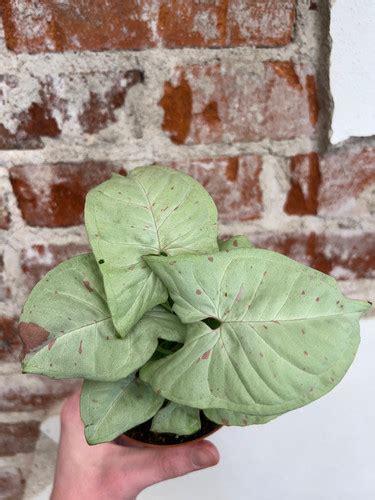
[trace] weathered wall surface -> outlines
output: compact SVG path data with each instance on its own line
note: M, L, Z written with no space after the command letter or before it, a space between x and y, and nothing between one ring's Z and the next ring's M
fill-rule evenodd
M275 249L338 278L344 291L355 297L375 299L375 138L352 140L333 148L329 144L331 105L329 89L329 1L291 0L270 1L228 0L189 2L177 0L99 1L5 0L2 11L4 28L0 42L0 456L0 488L11 498L20 498L32 463L34 446L38 438L38 423L71 389L72 384L21 375L17 358L20 346L16 336L16 320L28 291L46 271L69 256L88 250L81 215L86 192L116 171L123 174L139 165L162 163L186 171L202 182L216 200L221 215L221 235L246 234L259 246Z

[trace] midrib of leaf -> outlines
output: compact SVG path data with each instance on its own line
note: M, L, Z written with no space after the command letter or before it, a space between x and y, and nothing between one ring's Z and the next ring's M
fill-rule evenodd
M287 303L290 297L290 295L296 282L297 282L302 275L302 274L301 270L296 276L292 283L289 285L289 289L286 296L285 300L275 315L275 319L277 319L278 315ZM262 315L264 311L264 307L262 313ZM310 304L310 308L311 310L311 306Z
M143 283L142 288L138 291L137 292L138 295L141 296L143 291L145 288L150 278L153 278L154 274L150 269L150 271L147 277L136 284L132 286L138 286L142 283ZM127 310L127 315L137 304L138 303L134 300L131 304L129 308ZM158 278L156 277L156 279L160 279Z
M183 203L187 200L188 196L193 192L193 188L190 188L187 193L184 199L178 203L174 209L169 213L159 225L159 231L162 226L169 218L172 214L174 212L180 207L181 207Z
M227 356L228 361L229 360L234 372L242 385L255 403L259 404L256 400L247 386L244 381L243 378L236 368L230 356L223 338L222 337L220 333L220 338ZM249 364L255 373L259 376L252 364L249 361ZM211 358L209 361L211 367ZM211 390L211 394L213 395L213 393Z
M159 252L161 251L161 247L158 230L156 222L155 216L151 202L147 193L146 190L138 179L134 179L140 187L144 194L148 203L150 212L153 220L154 226L154 231L156 235L158 243Z
M103 311L86 301L74 295L64 292L58 291L58 294L61 295L71 298L77 301L78 302L85 304L89 309L99 311L97 312L103 313ZM54 291L55 290L49 289L52 291Z
M222 284L225 276L228 269L231 264L231 261L229 261L224 270L222 274L218 288L217 288L219 292L218 301L218 311L221 311L221 306L222 288Z
M243 382L241 376L238 372L229 354L225 343L222 337L222 327L226 324L231 328L239 343L244 353L245 352L239 339L235 329L228 323L232 322L223 322L221 327L218 330L218 336L214 346L218 343L219 339L222 341L227 357L231 364L235 373L251 398L252 398L255 404L259 404L263 406L272 406L276 403L258 403L248 388ZM303 373L309 376L316 377L316 374L300 369L300 368L284 358L271 346L262 338L256 330L249 325L267 346L275 352L279 358L289 362L295 369L303 371ZM207 331L185 343L185 345L194 344L198 339L212 334L212 331ZM279 399L280 397L264 380L257 372L247 355L246 356L252 369L256 372L258 376ZM333 363L335 365L343 358L350 348L350 344ZM172 391L174 386L184 375L184 373L180 373L180 375L176 378L175 382L171 384L170 391ZM217 398L212 390L209 379L208 381L211 395L216 398ZM326 370L321 373L327 373L332 367L332 363ZM186 404L186 401L178 400L180 401L174 400L182 404ZM209 365L208 370L211 365L211 357L208 361ZM265 323L265 321L256 321L256 323ZM194 365L195 360L191 363L190 367ZM296 398L288 400L293 402ZM199 402L194 401L194 405ZM337 315L346 314L344 313L340 313ZM244 324L249 322L240 322ZM221 396L220 399L225 401ZM234 402L229 399L230 402Z
M153 246L145 245L143 242L142 244L138 243L130 243L126 242L116 239L115 243L117 244L121 244L123 246L137 246L139 247L155 249L155 247ZM111 245L113 245L113 242L105 239L101 236L101 240Z
M64 340L67 341L67 337L74 333L76 333L80 331L93 325L97 325L99 323L106 321L111 320L110 316L106 318L95 322L94 322L84 325L81 327L70 331L55 337L55 339L56 343L60 343ZM43 348L38 351L32 352L29 354L33 354L40 353L45 350L48 346L48 342L46 345L42 347ZM55 332L50 332L53 333Z
M274 391L274 390L264 378L260 374L257 369L253 364L242 344L235 329L230 326L233 333L236 338L239 345L247 360L249 365L259 378L270 391L280 399L280 395ZM231 364L242 384L246 389L246 390L250 395L253 400L256 404L260 404L251 394L248 389L248 386L243 383L242 377L236 368L230 357L225 344L225 343L222 337L221 339L224 345L225 351L227 354L227 356L230 360Z
M210 382L209 384L211 397L221 401L221 404L226 404L228 401L232 403L237 404L229 398L225 399L221 397L217 397L211 389ZM201 400L190 400L189 403L190 406L199 408L201 404L208 404L206 399L203 403ZM334 364L336 365L352 348L350 344L349 346L344 352L340 359L336 360ZM179 374L176 378L175 382L171 386L170 393L174 385L184 376L185 372ZM184 400L178 398L174 398L174 401L182 405L187 405L188 403ZM258 403L254 400L255 403L265 407L270 406L274 406L276 403ZM325 371L320 373L320 376L324 375L332 369L332 366L329 366ZM296 398L285 401L286 404L292 402L296 400ZM199 337L211 334L210 332L207 332L199 336ZM231 411L242 412L245 410L240 410L236 409ZM211 358L207 361L211 364ZM189 368L195 363L192 362ZM194 340L190 341L194 343ZM265 416L264 414L259 416ZM226 351L225 344L224 346Z
M96 437L96 432L98 431L98 427L100 427L100 426L110 413L128 387L133 381L132 379L126 386L121 388L118 395L112 401L104 415L100 418L96 424L93 423L89 425L94 427L95 431L94 437L95 435ZM90 392L90 400L91 398L91 390Z
M223 325L225 323L275 323L276 321L281 322L304 321L309 320L322 319L339 316L346 315L356 314L360 314L360 311L355 311L347 312L343 311L338 313L333 314L329 314L321 316L312 316L299 318L287 319L279 318L275 320L269 320L271 319L263 320L237 320L223 321Z
M192 233L192 232L191 228L190 230L185 233L184 233L173 240L169 242L165 249L170 249L173 244L177 241L183 238L187 235ZM174 250L178 248L182 249L186 249L185 248L195 244L195 241L194 241L189 244L184 245L183 247L179 247L173 246L173 248Z
M118 366L113 371L113 366L111 366L111 370L105 371L105 375L112 374L112 375L126 364L129 358L129 354L127 357L122 359L122 364ZM95 341L97 345L97 338L99 334L98 331L97 324L104 321L111 320L111 317L93 323L91 323L79 329L85 328L86 326L90 326L95 325ZM70 334L75 332L79 330L73 330L63 335L56 337L56 343L62 343L63 338L67 340L65 337ZM128 352L132 352L134 340L132 334L129 337L129 349L127 349ZM33 367L40 370L43 368L38 364L34 364ZM60 373L60 370L49 370L49 373ZM47 346L46 344L38 353L44 351ZM98 362L97 361L97 357L95 356L93 357L94 363ZM118 341L125 340L117 337L113 340L120 340ZM100 379L88 379L95 381L100 381ZM27 373L34 373L36 372L31 370ZM64 353L66 348L66 341L64 347ZM96 374L96 365L94 371ZM62 358L64 355L62 353ZM61 342L58 341L61 339Z

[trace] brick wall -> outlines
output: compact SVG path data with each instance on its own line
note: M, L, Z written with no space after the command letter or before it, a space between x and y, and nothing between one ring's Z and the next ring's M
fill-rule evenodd
M351 140L333 149L328 143L332 104L329 89L329 1L291 0L203 0L192 2L177 0L99 1L3 0L3 28L0 41L0 465L0 488L12 499L20 497L31 464L39 423L72 388L72 383L20 375L17 357L20 347L16 332L16 320L28 291L46 271L68 257L88 250L82 222L82 211L87 190L109 177L113 170L123 174L137 166L159 162L192 174L207 188L219 206L222 234L246 233L257 245L277 250L338 278L344 291L355 297L375 299L375 138Z

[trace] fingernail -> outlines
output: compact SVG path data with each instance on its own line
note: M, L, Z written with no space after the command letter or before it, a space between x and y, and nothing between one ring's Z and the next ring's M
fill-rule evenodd
M215 465L217 461L216 457L206 448L200 447L196 447L192 452L192 454L191 459L194 466L198 468L203 468Z

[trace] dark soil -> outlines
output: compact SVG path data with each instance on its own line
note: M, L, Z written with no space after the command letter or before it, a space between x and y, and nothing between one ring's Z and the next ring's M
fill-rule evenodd
M209 420L201 410L200 414L201 424L201 429L194 434L182 436L168 433L160 433L151 432L150 430L152 419L149 420L131 429L124 434L127 436L141 442L158 445L175 445L189 442L202 437L221 427L221 426Z

